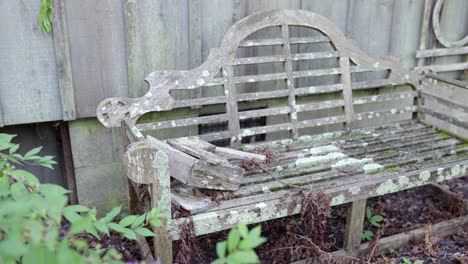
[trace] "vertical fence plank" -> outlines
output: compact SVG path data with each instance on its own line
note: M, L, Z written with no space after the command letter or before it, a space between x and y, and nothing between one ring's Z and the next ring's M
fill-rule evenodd
M416 64L415 51L418 47L420 33L422 21L424 1L422 0L418 0L414 1L395 1L392 16L392 29L390 41L390 54L392 55L399 56L404 66L409 69L413 68Z
M51 34L44 34L37 22L37 17L42 1L28 0L23 1L0 1L0 18L1 24L0 53L0 97L3 125L9 125L53 121L62 119L60 96L57 79L57 72L53 39Z
M123 9L124 27L126 46L127 71L128 81L129 97L135 97L140 96L144 93L144 89L141 84L142 82L141 77L143 74L141 71L141 63L139 59L140 48L137 37L137 2L132 0L123 0Z
M92 117L96 116L96 107L101 100L113 96L128 96L128 85L126 68L125 45L125 40L123 28L122 1L104 0L97 1L91 0L66 0L65 5L68 27L69 44L77 118Z
M420 50L425 49L427 48L428 40L429 40L430 26L429 26L431 14L432 4L432 0L425 0L424 5L424 11L421 25L420 34L420 39L419 48ZM425 58L419 58L417 64L419 66L423 66L425 63Z
M58 83L61 95L62 117L63 120L72 120L76 119L75 104L72 75L68 37L68 29L67 20L65 12L65 5L64 1L58 0L53 0L53 33L55 48L55 54L57 69L57 73Z
M188 13L189 19L189 52L190 56L189 67L191 69L198 67L202 62L202 41L201 37L202 31L201 24L202 20L201 7L201 0L190 0L189 3L189 9Z

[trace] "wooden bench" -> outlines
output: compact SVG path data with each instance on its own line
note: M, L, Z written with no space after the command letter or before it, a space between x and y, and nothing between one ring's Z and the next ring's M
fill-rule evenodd
M315 13L298 10L276 10L253 14L239 21L229 29L219 47L213 48L204 64L190 71L158 71L150 73L146 79L150 86L149 91L140 98L108 98L99 105L96 115L105 127L123 127L131 143L125 154L131 193L145 184L151 185L151 204L171 216L171 175L179 169L148 135L161 140L173 138L195 137L218 144L246 150L269 147L275 154L275 161L264 166L275 172L280 181L262 170L246 172L239 189L232 192L232 199L223 200L214 208L193 214L189 217L169 218L164 229L159 229L155 242L156 254L168 264L172 257L172 245L167 241L180 239L181 226L192 218L197 236L231 228L241 222L251 224L299 213L302 205L294 194L299 192L298 185L315 190L323 189L333 196L332 206L351 202L347 225L345 249L352 254L359 248L367 198L464 176L468 168L468 147L462 140L428 126L423 121L427 114L434 114L419 95L424 85L432 86L434 82L424 78L422 74L405 70L395 58L372 58L361 51L352 41L348 40L332 22ZM449 117L446 112L441 118L464 129L468 128L466 120ZM468 106L440 99L439 101L468 113Z

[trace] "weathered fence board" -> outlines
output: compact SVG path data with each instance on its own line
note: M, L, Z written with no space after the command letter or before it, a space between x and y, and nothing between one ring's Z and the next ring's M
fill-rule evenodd
M122 5L121 1L116 2L111 0L93 1L95 0L66 0L65 3L68 26L69 43L76 108L76 114L78 118L90 117L95 115L92 110L98 103L102 99L114 94L118 94L124 96L128 96L128 87L126 70L125 47L123 26Z
M2 115L3 125L7 125L51 121L63 119L60 101L60 94L57 81L57 69L55 59L54 45L52 37L44 35L37 24L36 19L40 6L40 1L28 0L26 1L0 1L0 8L1 31L0 46L0 88L0 107Z

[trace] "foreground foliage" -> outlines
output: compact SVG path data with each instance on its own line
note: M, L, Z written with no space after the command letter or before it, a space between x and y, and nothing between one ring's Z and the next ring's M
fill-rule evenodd
M246 225L240 223L237 228L234 228L229 231L228 236L226 241L218 242L216 246L216 250L218 259L211 263L214 264L227 264L250 263L259 263L259 259L254 249L262 244L266 241L267 238L261 237L261 226L257 226L249 231Z
M97 211L81 205L75 205L67 206L69 191L55 184L41 184L33 174L14 166L24 164L33 164L53 169L55 162L52 156L42 156L36 155L41 151L41 147L35 148L22 155L17 152L19 145L11 142L15 135L0 134L0 263L120 263L121 255L114 249L104 249L99 245L91 248L86 240L80 239L77 234L88 233L100 240L102 236L110 236L111 229L131 240L135 240L137 235L148 236L154 236L153 232L145 226L162 226L162 216L158 208L142 215L130 215L117 222L116 219L122 209L118 206L101 218L97 218Z

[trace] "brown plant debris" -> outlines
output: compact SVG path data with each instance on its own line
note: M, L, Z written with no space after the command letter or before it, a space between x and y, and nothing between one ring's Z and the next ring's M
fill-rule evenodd
M300 223L291 223L287 229L287 232L278 239L269 249L264 252L264 257L268 258L273 263L293 262L299 260L306 259L306 263L362 263L361 259L344 256L336 256L324 250L324 235L327 221L330 211L331 196L321 190L317 192L310 191L308 192L299 192L297 197L302 197L302 206Z
M272 163L275 159L275 155L272 149L268 147L264 148L260 148L249 151L249 152L257 154L265 155L267 157L266 158L263 162L255 160L246 160L242 162L242 168L249 172L252 172L261 169L261 165L266 164Z
M372 260L375 255L376 251L378 250L380 238L381 236L381 231L379 227L375 233L375 234L370 242L368 247L366 250L365 255L366 263L370 264L373 263Z
M424 241L425 249L428 254L433 257L436 257L437 255L437 254L434 249L434 247L431 240L432 230L432 225L426 225L425 228L424 232L425 234Z
M190 216L189 220L182 224L181 229L181 233L178 251L175 259L177 264L186 264L190 263L193 256L197 257L197 263L206 263L206 261L204 260L202 251L198 243L198 240L194 232L194 226L192 218Z
M324 244L324 236L327 220L327 218L330 214L331 195L327 194L322 190L321 190L317 192L308 191L310 192L300 192L300 195L302 195L302 204L301 215L303 219L305 228L306 236L312 239L312 240L318 247L323 248Z

